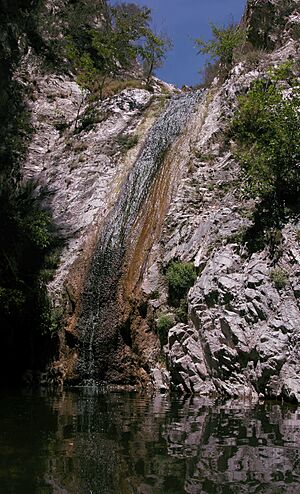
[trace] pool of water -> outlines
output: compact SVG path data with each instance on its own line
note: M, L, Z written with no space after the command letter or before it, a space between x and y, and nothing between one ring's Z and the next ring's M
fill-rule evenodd
M220 403L197 398L170 398L166 396L142 396L137 394L107 393L96 392L93 388L58 393L44 392L0 392L0 492L4 494L193 494L233 494L264 493L273 494L300 494L300 408L272 403L258 405L235 402Z

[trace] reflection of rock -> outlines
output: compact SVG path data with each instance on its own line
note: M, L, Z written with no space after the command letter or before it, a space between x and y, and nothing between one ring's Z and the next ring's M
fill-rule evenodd
M293 493L299 492L298 484L300 473L300 449L298 443L300 432L300 423L297 417L297 412L282 408L278 405L272 405L266 408L262 407L248 408L245 404L241 410L241 403L233 403L223 406L207 408L202 400L187 400L185 407L187 415L181 412L181 420L173 420L166 428L166 435L168 443L168 454L176 457L188 459L186 463L186 477L183 491L192 494L216 493L231 492L236 494L254 492L259 488L259 492L271 494L275 492ZM291 442L295 445L289 449Z
M205 398L171 399L160 394L154 397L122 394L96 394L92 393L66 393L51 403L51 412L57 421L55 439L49 447L48 469L46 476L50 484L61 488L54 492L73 494L89 492L105 494L208 494L225 493L244 494L259 492L265 494L297 494L299 490L300 468L300 423L297 410L274 404L266 406L252 405L236 401L221 404Z

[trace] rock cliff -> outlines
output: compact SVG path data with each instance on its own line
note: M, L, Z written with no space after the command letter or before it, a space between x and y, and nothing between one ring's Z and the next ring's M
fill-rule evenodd
M204 93L174 95L175 89L156 80L150 90L145 87L126 89L110 99L90 103L71 75L42 75L38 61L30 51L18 71L17 78L32 88L29 104L35 131L23 173L44 183L52 190L52 206L55 217L65 233L66 241L58 270L48 288L55 305L62 308L64 326L60 333L60 357L49 369L56 380L75 383L90 379L116 385L151 385L165 391L171 388L186 393L212 394L219 393L231 396L283 398L300 402L300 332L299 282L300 266L299 224L289 222L281 230L281 257L277 261L268 247L252 254L239 239L242 232L250 226L253 201L245 199L240 192L239 165L224 142L224 131L236 107L238 95L245 93L253 80L266 73L269 67L299 56L300 15L298 2L279 0L249 0L242 23L248 31L253 55L236 56L236 63L223 84L216 80ZM188 294L185 322L176 323L176 312L170 303L165 272L171 260L194 263L198 277ZM161 348L155 327L160 314L168 314L175 322L167 334L167 343ZM155 171L144 191L138 164L147 158L149 167L154 156ZM279 287L272 280L271 272L275 265L288 274L285 286ZM105 262L115 258L115 246L118 250L118 263L109 263L105 278L97 267L104 256ZM112 310L111 300L102 297L115 275ZM154 149L148 142L160 128L164 135ZM90 337L96 326L98 337ZM144 194L135 196L138 186Z
M188 324L178 324L170 329L165 350L171 385L182 392L207 394L220 392L230 396L255 397L259 394L269 397L300 401L299 362L299 304L298 300L299 244L297 239L298 223L287 223L282 230L280 261L274 260L274 254L267 247L261 251L252 253L240 241L240 234L250 225L249 215L252 205L240 195L239 166L222 141L222 130L232 115L239 94L243 94L253 80L266 72L268 66L279 64L290 58L295 59L299 50L299 39L293 35L299 25L299 7L296 2L255 1L248 2L244 22L257 45L265 50L254 69L245 60L237 64L221 88L211 87L198 115L198 122L202 123L191 138L191 155L183 168L181 179L167 215L162 236L156 247L158 254L145 279L145 286L151 280L151 289L164 291L164 282L160 276L153 277L152 273L160 273L172 259L187 261L193 260L199 274L196 283L188 293ZM287 284L283 287L275 286L271 275L274 264L287 274ZM162 295L157 303L165 307Z

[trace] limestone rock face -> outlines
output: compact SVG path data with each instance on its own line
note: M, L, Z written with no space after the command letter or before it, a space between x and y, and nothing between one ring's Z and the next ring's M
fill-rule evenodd
M76 331L77 320L87 276L95 248L103 223L116 203L122 185L141 150L149 129L163 110L167 99L160 96L164 83L154 82L151 92L143 87L123 90L114 96L103 101L89 101L89 95L80 88L72 75L45 74L40 66L38 58L30 51L16 74L21 83L32 89L27 103L30 109L34 131L23 171L25 179L33 179L50 191L49 205L53 212L54 219L65 241L58 268L48 287L53 304L63 313L64 326L61 331L59 359L52 365L49 374L52 382L52 375L57 376L59 380L76 379L77 344ZM165 90L172 95L174 88L168 85ZM130 351L125 350L121 360L126 361L126 356ZM124 367L131 367L125 362Z
M192 394L201 392L204 395L208 395L216 390L211 382L206 365L199 333L195 328L182 324L178 324L169 331L167 357L168 359L172 385L178 391L185 393Z
M211 375L216 386L232 395L239 394L251 395L257 391L272 397L287 396L299 399L300 382L293 379L297 370L296 349L294 343L299 337L300 313L297 300L292 289L288 287L281 290L276 289L270 277L271 269L266 252L254 254L246 261L237 254L238 245L228 244L210 259L189 295L191 310L191 318L199 332L206 358L210 365ZM293 267L289 265L290 271L289 283L291 283L295 275Z

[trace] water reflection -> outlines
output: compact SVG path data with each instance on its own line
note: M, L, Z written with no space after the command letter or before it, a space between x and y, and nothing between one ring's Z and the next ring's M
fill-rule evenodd
M238 402L220 404L197 398L181 400L164 396L151 397L125 394L102 394L84 390L59 394L0 394L0 494L151 494L231 494L266 493L271 494L300 493L300 409L272 404L251 406Z

